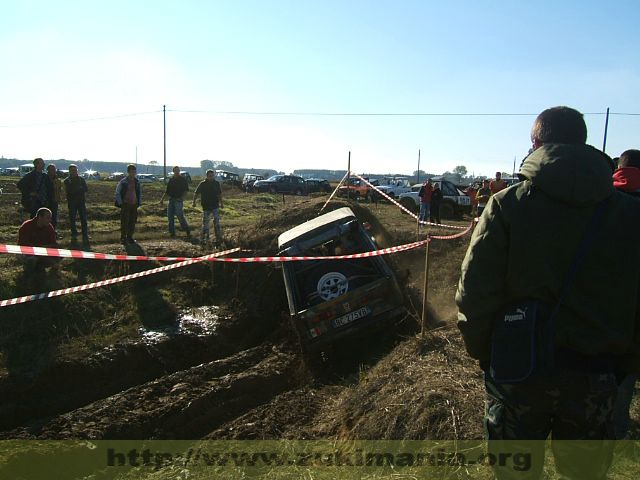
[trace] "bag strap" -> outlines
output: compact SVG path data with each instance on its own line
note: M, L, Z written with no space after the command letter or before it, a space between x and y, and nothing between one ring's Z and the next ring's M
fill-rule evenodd
M593 213L571 265L566 275L560 292L559 299L553 311L552 318L566 299L572 284L585 258L595 239L597 231L597 226L601 223L611 196L609 196L597 205Z
M572 263L565 277L557 303L555 305L549 318L549 332L551 341L547 343L547 359L552 367L555 363L555 344L553 340L555 337L555 320L560 308L566 299L570 290L572 284L576 277L579 270L583 263L585 258L595 239L597 231L597 226L601 223L611 196L598 203L595 209L584 233L580 244L573 259Z

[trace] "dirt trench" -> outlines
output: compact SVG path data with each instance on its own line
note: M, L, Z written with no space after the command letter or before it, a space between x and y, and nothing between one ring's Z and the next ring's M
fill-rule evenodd
M295 355L270 345L262 345L222 359L195 366L128 389L40 423L6 432L3 436L9 438L70 439L188 439L200 438L221 423L236 417L292 387L299 380L296 372L299 367Z

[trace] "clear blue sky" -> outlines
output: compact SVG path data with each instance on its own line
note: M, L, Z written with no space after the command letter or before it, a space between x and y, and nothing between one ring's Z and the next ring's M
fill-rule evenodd
M298 168L345 169L348 151L352 152L352 168L357 171L412 173L421 149L422 169L437 174L461 164L477 174L491 175L497 170L510 171L515 156L519 162L530 146L529 131L536 114L549 106L568 105L588 114L589 143L602 148L606 107L617 113L640 113L640 56L636 31L640 18L640 1L446 1L224 1L0 1L0 155L11 158L79 159L133 161L138 150L138 162L163 161L162 104L167 106L167 163L195 167L201 159L225 160L242 167L271 168L288 171ZM628 148L640 148L640 116L615 115L610 118L607 153L615 157ZM382 113L508 113L533 115L501 116L356 116L224 114L215 112ZM88 121L79 120L134 114L139 115Z

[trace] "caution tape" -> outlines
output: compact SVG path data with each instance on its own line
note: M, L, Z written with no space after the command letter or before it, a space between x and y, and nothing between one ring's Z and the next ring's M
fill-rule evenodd
M231 258L222 256L241 251L240 247L199 257L189 258L173 264L87 284L38 294L24 296L0 301L0 307L15 305L78 292L100 287L110 285L183 267L191 264L205 262L245 263L266 263L281 262L358 259L378 256L407 251L417 248L433 240L452 240L466 235L473 227L473 223L462 232L447 236L429 236L427 239L407 244L372 251L353 254L328 256L272 256ZM21 249L2 249L6 253L18 253L31 255L82 258L92 258L106 260L110 259L125 260L129 257L136 260L165 259L175 259L184 257L150 257L119 255L99 254L91 252L33 247L27 247L29 253L23 253ZM101 258L97 256L87 257L80 254L104 255L109 258ZM3 245L2 247L19 247Z
M99 281L79 286L73 287L37 294L24 296L0 301L0 307L25 303L38 300L69 294L118 283L186 266L192 264L200 262L239 251L239 247L228 250L219 252L173 264L118 277Z
M365 179L357 174L353 173L351 174L365 183L371 188L373 189L382 196L397 206L402 210L417 220L420 224L425 225L429 225L437 227L456 229L466 229L467 227L456 226L452 225L440 224L429 222L419 220L417 215L399 203L393 198L388 195L382 191Z
M400 252L416 248L424 244L426 240L378 250L344 255L322 256L269 256L222 258L209 255L202 257L169 257L147 256L137 256L110 254L53 248L39 247L28 247L16 245L0 245L0 253L11 253L16 254L66 258L127 261L125 260L146 261L199 261L237 263L259 263L322 260L340 260L364 258ZM230 251L224 253L241 251L240 247Z
M322 207L319 213L320 213L324 210L331 200L339 190L342 184L348 176L348 172L347 172L340 181L332 193Z
M111 254L78 250L74 250L44 247L37 247L14 245L0 244L0 253L54 257L82 259L107 260L124 261L156 261L165 262L193 260L195 257L178 257L156 256L127 255L125 254Z

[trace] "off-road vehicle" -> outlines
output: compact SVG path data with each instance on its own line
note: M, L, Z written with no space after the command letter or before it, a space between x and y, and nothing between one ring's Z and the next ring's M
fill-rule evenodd
M369 330L404 311L402 296L393 273L381 256L345 260L317 260L282 262L282 268L292 323L306 352L317 352L338 339ZM281 234L277 240L281 256L328 256L360 253L376 250L376 245L350 208L343 207L304 223Z

